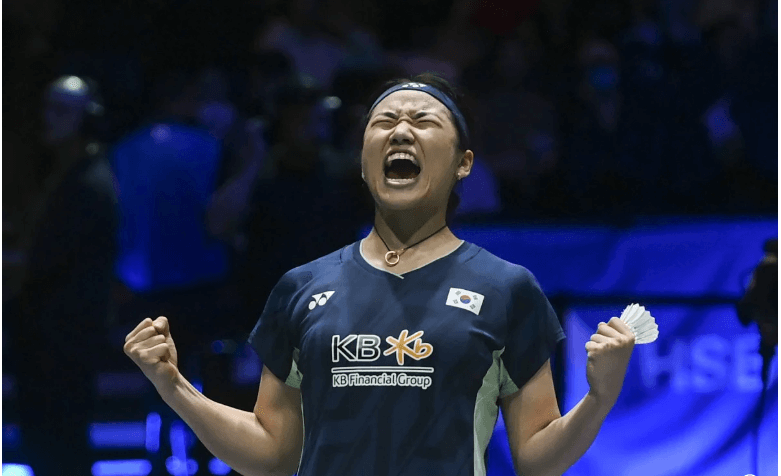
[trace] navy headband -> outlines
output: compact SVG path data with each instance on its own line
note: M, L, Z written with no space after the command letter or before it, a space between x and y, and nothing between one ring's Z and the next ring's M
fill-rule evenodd
M435 98L448 108L455 119L457 128L464 138L466 143L469 143L469 135L465 119L456 105L449 97L438 89L427 84L415 82L409 82L393 86L380 95L372 105L369 111L370 115L378 103L392 93L401 90L416 90L424 92Z

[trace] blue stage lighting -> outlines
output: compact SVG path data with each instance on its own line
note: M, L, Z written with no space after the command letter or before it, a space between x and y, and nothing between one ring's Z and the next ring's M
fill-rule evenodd
M155 453L159 450L160 442L161 416L157 413L152 412L147 416L146 425L146 441L145 439L146 450L151 453Z
M4 448L9 449L14 449L18 448L21 441L19 425L13 424L7 424L3 426L2 444Z
M150 474L152 470L152 465L150 461L138 459L139 460L127 460L99 461L95 462L92 467L92 476L146 476Z
M35 476L32 470L29 466L20 464L2 464L2 476Z
M93 448L142 448L145 446L146 432L144 422L110 422L108 423L93 423L90 425L89 432L90 441Z
M232 468L222 461L214 457L209 463L209 471L214 475L222 476L229 474Z
M186 466L182 464L182 460L176 457L172 456L166 459L166 468L169 474L176 476L191 476L197 473L198 469L198 465L196 461L192 459L187 460Z

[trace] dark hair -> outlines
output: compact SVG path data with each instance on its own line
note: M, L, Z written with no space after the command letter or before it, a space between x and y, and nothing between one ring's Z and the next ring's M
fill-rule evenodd
M400 78L389 81L385 83L373 93L370 99L367 103L372 104L384 92L391 87L408 82L414 82L427 84L436 88L447 96L452 100L463 116L469 131L474 131L473 122L473 117L470 110L463 100L463 96L457 88L445 79L435 73L429 72L425 72L409 78ZM458 137L457 150L463 152L471 148L471 140L465 136L457 125L452 113L448 110L451 121L457 131ZM446 215L448 223L460 203L460 197L455 191L455 186L448 200ZM366 129L370 117L371 111L367 111L363 120L363 129Z

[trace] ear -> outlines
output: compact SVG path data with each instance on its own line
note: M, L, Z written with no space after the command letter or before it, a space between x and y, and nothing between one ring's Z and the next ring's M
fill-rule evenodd
M457 167L457 172L456 170L458 180L465 178L470 175L471 171L474 161L474 153L470 150L466 150L460 160Z

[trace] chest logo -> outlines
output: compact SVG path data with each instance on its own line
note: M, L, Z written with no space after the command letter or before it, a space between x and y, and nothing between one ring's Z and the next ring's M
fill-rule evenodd
M457 288L450 288L446 302L446 305L464 309L478 315L484 300L484 295L468 290Z
M332 362L339 362L340 357L352 362L370 362L378 360L383 355L389 356L395 353L398 365L404 365L404 357L408 356L416 360L421 360L431 356L433 352L433 345L422 341L424 331L420 330L411 335L407 329L401 331L400 336L396 338L390 336L385 339L390 346L384 351L380 348L381 338L375 335L349 335L343 339L336 335L332 336Z
M323 306L334 293L336 291L328 291L316 294L312 296L314 300L308 304L309 309L312 310L319 305L319 306Z
M404 356L407 355L416 360L420 360L430 356L434 350L432 344L423 343L421 338L425 331L419 331L408 337L408 330L404 329L401 333L398 339L391 337L387 337L386 342L392 346L383 352L385 356L396 353L397 362L400 366L404 364ZM407 344L414 342L414 347L410 348Z

